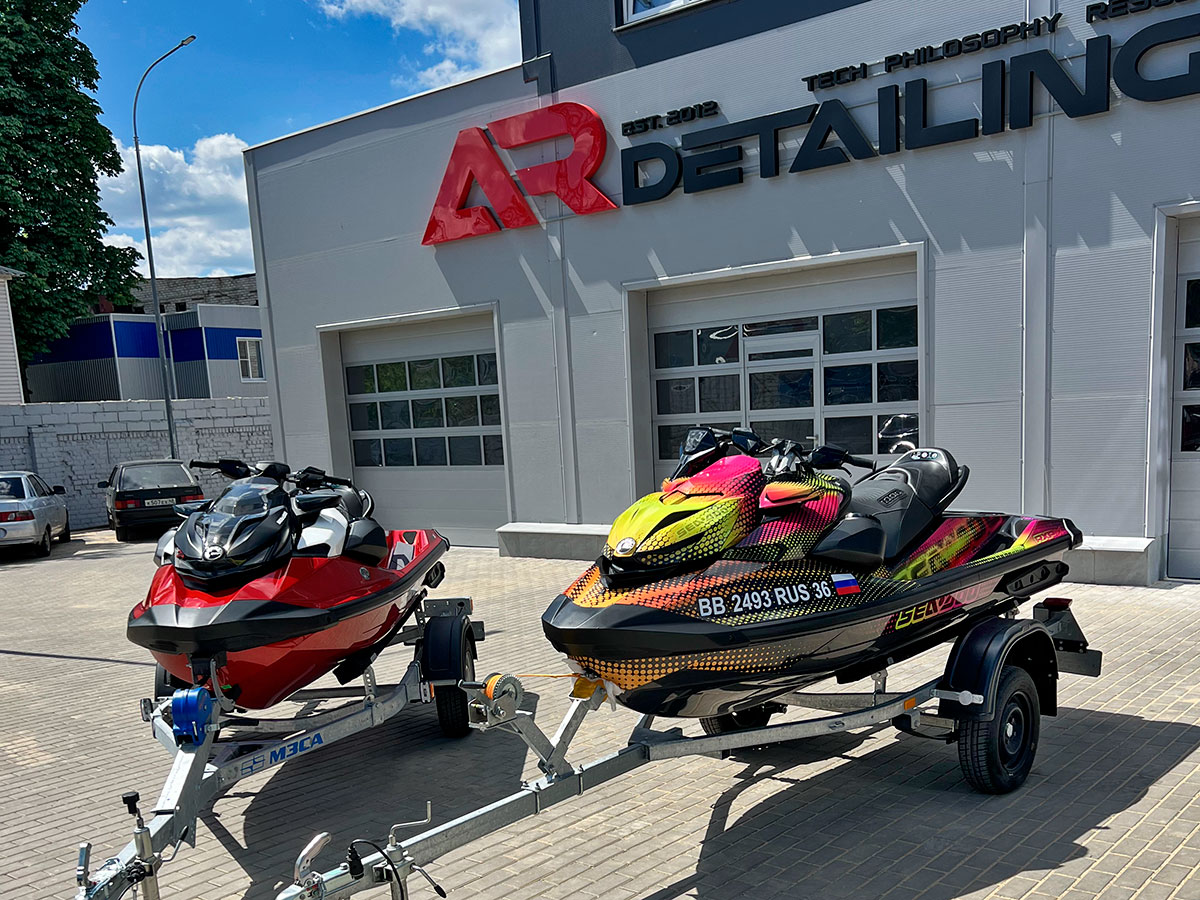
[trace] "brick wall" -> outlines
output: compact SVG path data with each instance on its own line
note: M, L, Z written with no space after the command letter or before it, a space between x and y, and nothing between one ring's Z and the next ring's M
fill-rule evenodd
M103 493L95 484L107 478L115 464L128 459L165 458L171 455L162 401L107 401L95 402L29 404L16 406L0 405L0 469L23 469L36 471L48 484L65 486L73 529L106 524ZM274 458L268 398L220 398L183 400L173 402L180 459L234 457L254 461ZM228 481L218 474L205 472L200 478L208 497Z
M156 283L160 308L167 313L179 311L178 304L183 303L189 310L200 304L257 305L256 282L254 272L245 275L225 276L161 278L156 279ZM146 313L153 313L149 280L144 280L133 288L134 299Z

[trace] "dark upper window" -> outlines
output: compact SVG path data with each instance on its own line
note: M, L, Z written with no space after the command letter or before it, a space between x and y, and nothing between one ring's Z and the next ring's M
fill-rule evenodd
M623 10L623 23L627 24L669 11L704 2L706 0L622 0Z

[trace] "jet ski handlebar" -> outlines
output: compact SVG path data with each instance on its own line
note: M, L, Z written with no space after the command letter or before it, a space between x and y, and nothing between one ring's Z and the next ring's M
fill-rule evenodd
M329 485L343 486L353 488L353 484L350 480L330 475L318 468L310 466L290 476L290 480L294 482L300 490L310 490Z
M877 463L872 459L856 456L835 445L822 445L806 451L798 442L776 438L762 449L758 455L764 455L769 452L772 458L766 469L768 476L779 475L801 468L813 470L832 470L843 469L846 465L867 469L873 472L877 469Z
M188 466L195 469L213 469L232 479L246 478L257 475L274 479L281 484L288 480L302 490L310 490L327 486L338 486L355 487L350 480L327 474L321 469L310 466L293 474L286 464L280 462L266 461L251 465L242 460L230 458L221 458L215 461L211 460L192 459Z
M212 469L217 470L228 477L233 479L249 477L255 472L248 464L240 460L229 458L222 458L214 461L207 460L193 459L188 464L190 468L199 469Z

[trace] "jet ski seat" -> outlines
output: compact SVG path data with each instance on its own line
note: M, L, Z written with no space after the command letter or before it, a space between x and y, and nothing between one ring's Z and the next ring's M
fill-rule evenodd
M962 491L969 477L969 467L960 467L949 452L939 448L920 448L908 452L894 463L860 481L853 487L848 511L853 514L872 517L880 523L885 535L884 560L890 560L907 548Z
M369 494L365 491L342 485L335 485L328 488L338 495L339 499L338 507L350 522L358 519L369 518L373 509L373 501Z
M386 532L371 516L374 504L371 495L365 491L342 485L334 485L330 489L340 497L338 507L350 523L343 550L344 555L370 565L381 565L390 552Z

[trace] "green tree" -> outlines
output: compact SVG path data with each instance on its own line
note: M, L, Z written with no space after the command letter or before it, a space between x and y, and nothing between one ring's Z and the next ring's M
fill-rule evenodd
M139 255L135 250L104 245L101 237L113 222L100 206L98 175L117 175L123 167L111 134L97 119L101 109L91 94L96 88L100 73L90 50L78 39L75 18L83 0L0 0L0 263L28 274L10 283L14 322L22 358L26 360L66 332L72 320L86 313L101 293L119 306L130 302Z

